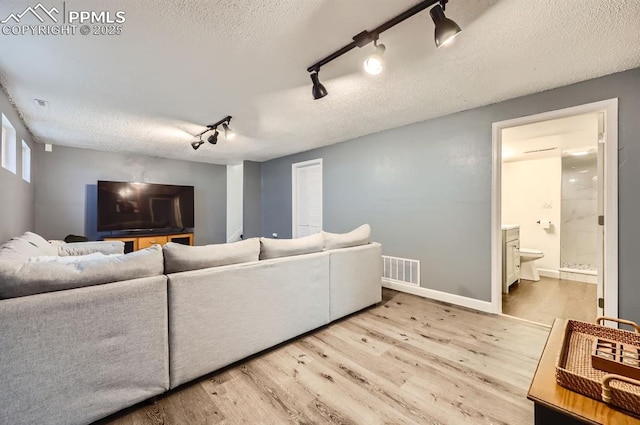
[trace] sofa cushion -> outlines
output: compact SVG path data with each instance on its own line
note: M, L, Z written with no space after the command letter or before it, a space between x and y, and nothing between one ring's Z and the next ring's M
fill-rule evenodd
M57 254L60 256L80 256L95 253L100 253L108 255L113 254L123 254L125 245L123 241L94 241L92 242L64 243L57 246Z
M246 262L258 261L260 252L260 242L258 238L253 238L245 240L231 243L221 244L214 244L202 246L192 246L169 242L163 246L165 273L171 273L194 270Z
M0 247L0 261L6 262L7 261L22 263L27 261L30 257L46 255L40 248L24 239L18 238L14 238L1 246Z
M369 224L365 224L349 232L345 233L331 233L323 231L322 233L324 240L324 250L329 250L369 244L370 240L371 229Z
M41 236L35 233L31 232L26 232L17 238L27 241L38 248L44 253L41 255L57 255L57 251L58 247L51 244L45 239Z
M29 258L28 262L33 263L48 263L71 264L77 264L85 262L89 260L106 257L106 255L100 252L95 252L88 254L84 255L64 256L38 256Z
M289 256L298 255L322 251L323 245L323 237L321 233L317 233L309 236L293 239L273 239L261 237L260 242L261 246L260 251L260 260Z
M149 248L128 254L110 255L98 255L94 254L72 258L66 257L52 258L42 261L35 258L23 263L12 261L0 261L0 298L12 298L35 294L114 282L159 275L163 275L163 264L162 249L158 244Z

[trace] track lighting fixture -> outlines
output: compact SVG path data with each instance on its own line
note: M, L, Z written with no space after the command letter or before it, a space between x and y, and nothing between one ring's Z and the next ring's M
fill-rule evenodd
M383 68L384 61L383 57L385 49L385 45L383 44L378 45L376 39L374 42L375 52L368 56L364 63L364 68L367 73L371 75L376 75L380 74Z
M232 117L228 116L223 119L213 124L209 124L205 130L195 136L199 137L199 141L192 142L191 145L194 150L196 150L203 144L202 137L205 133L212 131L213 133L206 139L209 143L214 145L217 144L219 133L218 126L222 126L225 134L225 139L228 140L232 139L236 135L229 126Z
M208 141L209 143L214 145L217 143L217 139L219 134L218 130L216 129L213 134L212 134L208 137Z
M202 140L202 135L200 135L200 139L199 141L195 141L191 143L192 148L195 150L197 150L204 142Z
M225 138L226 140L230 140L234 138L235 136L235 132L229 128L227 124L223 122L222 126L224 131ZM217 135L217 130L216 133Z
M444 13L444 2L443 4L434 6L430 11L430 16L431 16L435 26L435 32L434 37L436 46L439 48L444 45L449 44L461 31L460 27L453 21L447 18Z
M312 92L312 94L315 100L325 97L328 93L325 87L319 81L319 76L317 71L311 73L310 76L313 83Z
M366 30L352 37L353 41L307 68L313 83L312 94L316 100L327 96L327 90L319 81L319 70L325 65L357 47L361 48L372 42L376 48L375 53L369 56L364 64L365 70L368 74L377 75L382 71L383 63L382 58L385 48L382 44L378 45L377 41L380 34L420 12L430 7L435 6L429 11L435 25L435 43L437 47L447 44L461 31L460 27L453 21L447 18L444 13L445 7L448 0L424 0L411 8L382 24L370 31Z

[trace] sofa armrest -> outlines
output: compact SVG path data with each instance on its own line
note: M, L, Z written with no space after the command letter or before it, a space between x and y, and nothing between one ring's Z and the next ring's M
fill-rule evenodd
M374 242L366 245L330 250L330 278L330 317L332 321L377 303L382 300L382 249L379 243Z
M123 241L95 241L91 242L64 243L58 246L58 256L69 256L86 255L98 252L102 253L106 255L113 254L123 254L125 245Z
M167 390L169 383L168 360L167 297L166 276L157 276L88 287L28 296L0 301L0 401L0 424L24 425L29 424L72 425L87 424Z

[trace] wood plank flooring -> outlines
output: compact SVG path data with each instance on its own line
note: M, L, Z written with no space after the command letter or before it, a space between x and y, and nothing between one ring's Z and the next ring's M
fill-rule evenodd
M533 423L533 404L525 397L548 333L547 328L502 316L489 315L385 289L383 303L223 370L209 375L162 396L129 409L97 423L101 425L282 424L480 424L529 425Z
M557 279L541 276L541 280L537 282L523 280L518 284L510 285L510 294L503 294L503 313L508 315L533 321L551 326L555 318L569 318L593 323L597 314L596 309L597 285L588 283Z

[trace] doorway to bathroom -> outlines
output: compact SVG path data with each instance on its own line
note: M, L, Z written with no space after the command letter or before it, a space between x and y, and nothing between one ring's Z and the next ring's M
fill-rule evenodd
M495 312L549 325L557 318L571 318L592 322L597 315L618 316L617 272L617 99L604 101L496 123L493 127L492 251L492 305Z

